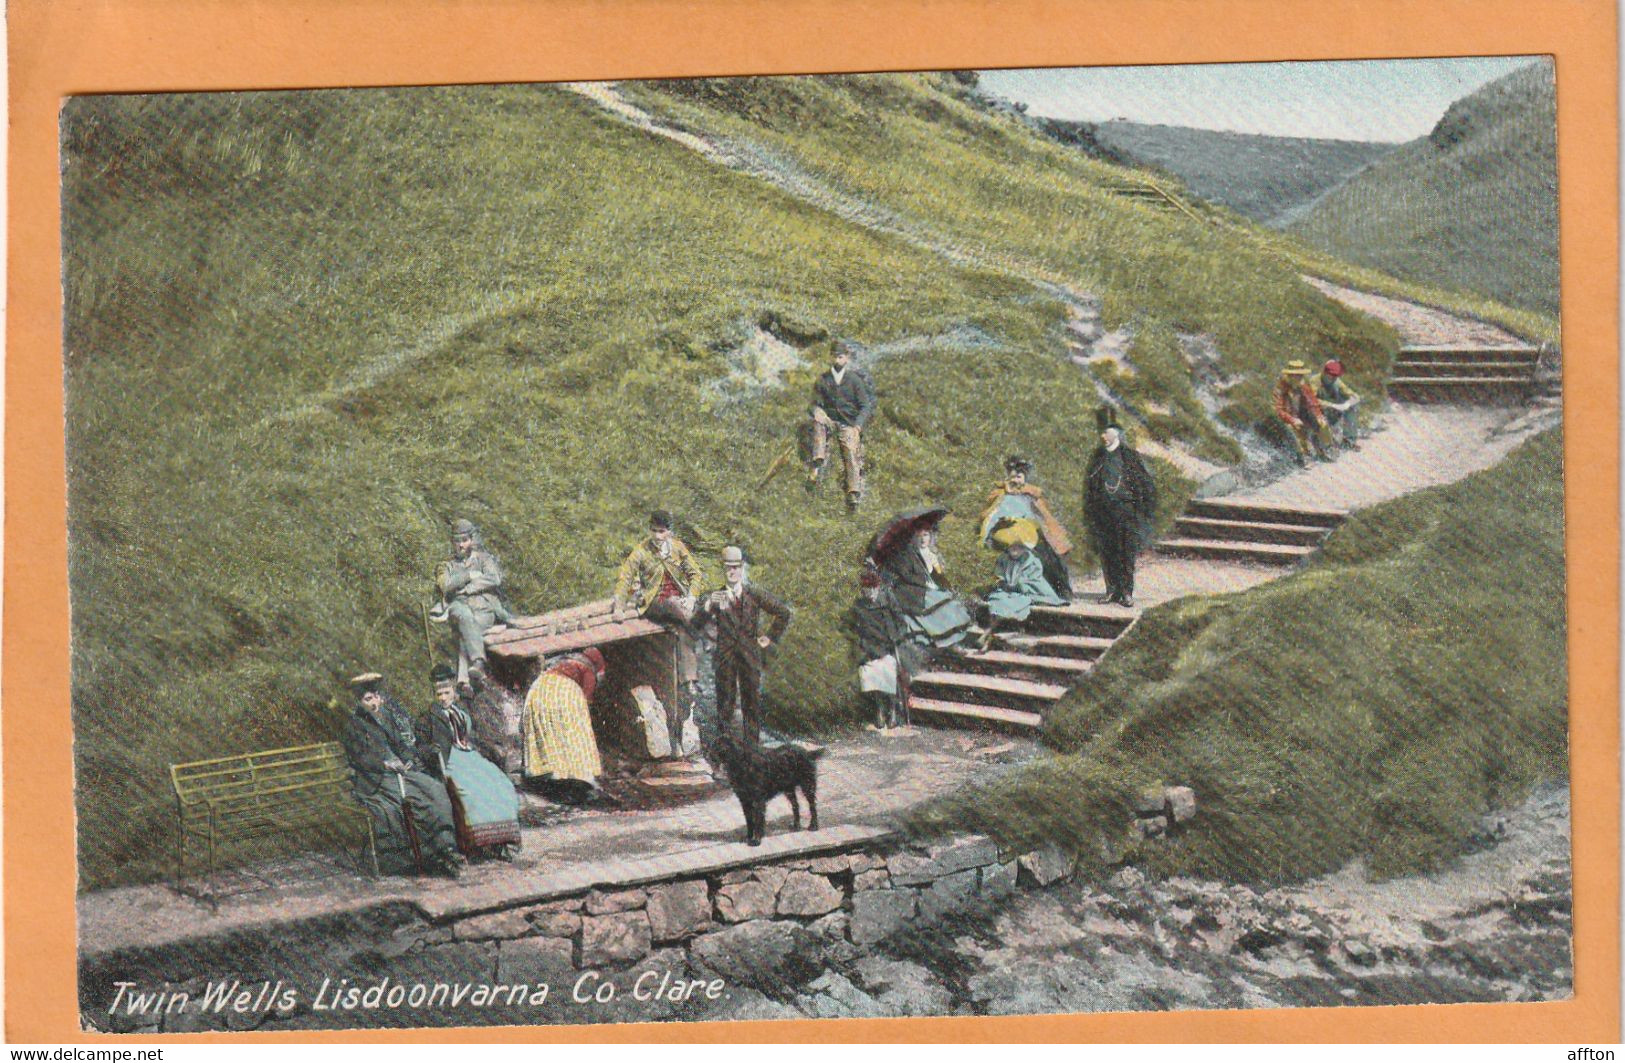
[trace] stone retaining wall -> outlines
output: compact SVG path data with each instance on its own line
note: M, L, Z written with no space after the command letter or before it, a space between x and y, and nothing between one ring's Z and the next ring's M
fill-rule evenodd
M219 942L210 950L172 948L103 959L81 968L81 1002L88 1027L130 1031L374 1026L379 1016L354 1012L324 1013L310 1004L323 980L373 986L386 976L396 985L459 979L496 984L548 984L551 998L546 1009L410 1010L388 1012L388 1025L636 1021L703 1017L678 1000L625 999L591 1009L571 1008L571 993L590 992L602 981L626 982L649 970L648 989L666 972L696 984L719 980L732 992L778 997L830 967L851 964L876 944L906 929L932 926L955 912L986 908L1025 886L1044 886L1072 874L1071 859L1051 850L1023 855L1004 854L986 837L966 836L922 846L887 840L627 888L600 889L437 922L416 918L367 921L350 928L289 926L272 940ZM118 980L199 996L223 974L257 987L261 980L280 980L299 989L297 1004L259 1014L200 1014L196 1008L161 1016L107 1014Z

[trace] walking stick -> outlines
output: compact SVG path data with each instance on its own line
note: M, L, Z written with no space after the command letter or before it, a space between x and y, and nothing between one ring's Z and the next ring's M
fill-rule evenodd
M410 849L412 853L415 867L419 875L424 871L424 865L420 842L410 804L406 800L406 791L403 773L397 773L397 780L402 802L402 815Z
M431 668L435 666L436 662L433 646L430 622L428 615L428 604L424 603L421 608L427 651Z
M797 445L793 440L785 449L770 465L763 479L758 486L758 491L766 487L793 455Z

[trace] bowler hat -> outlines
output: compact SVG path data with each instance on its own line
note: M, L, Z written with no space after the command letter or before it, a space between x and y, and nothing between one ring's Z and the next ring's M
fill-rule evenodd
M430 675L431 681L436 684L455 681L458 671L453 667L444 663L439 663L433 666Z
M721 559L723 564L745 563L746 559L744 552L739 546L725 546L721 553Z
M663 510L656 510L651 513L649 523L651 529L663 529L670 530L673 526L673 518L670 512Z

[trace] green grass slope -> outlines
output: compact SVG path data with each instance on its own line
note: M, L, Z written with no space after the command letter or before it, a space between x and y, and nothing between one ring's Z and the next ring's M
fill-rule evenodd
M1329 540L1324 553L1305 571L1242 594L1185 599L1151 610L1050 717L1045 739L1060 755L982 791L962 794L929 810L921 826L955 825L987 830L1021 848L1052 839L1077 851L1087 865L1123 855L1136 791L1156 785L1192 785L1200 814L1179 837L1137 844L1134 861L1162 872L1273 882L1321 874L1359 856L1379 876L1432 868L1454 856L1481 812L1517 801L1533 783L1567 774L1562 445L1556 431L1535 438L1494 469L1359 513Z
M1555 316L1559 306L1559 283L1555 92L1551 64L1542 60L1508 74L1452 105L1430 135L1404 145L1334 191L1289 225L1287 230L1330 254L1407 279L1446 288L1470 291L1511 305Z
M930 501L951 506L944 553L963 587L992 579L968 525L1005 453L1028 452L1074 531L1097 390L1065 356L1062 303L1016 270L972 265L871 231L619 122L560 87L510 86L355 92L81 98L63 111L66 363L74 720L81 882L86 887L161 875L168 854L166 823L167 763L337 737L348 709L340 682L363 667L383 670L414 709L428 700L422 606L452 518L474 518L505 562L515 603L531 612L604 595L651 507L669 506L695 526L714 580L716 549L739 537L757 557L756 576L799 608L767 693L776 726L825 732L855 717L848 647L838 627L863 545L884 514ZM1239 237L1112 200L1093 186L1108 170L975 109L932 77L746 83L744 115L659 85L642 91L763 143L998 260L1035 264L1102 295L1110 319L1140 326L1137 387L1168 410L1139 430L1219 453L1226 441L1200 418L1172 341L1175 330L1211 331L1250 382L1233 394L1240 419L1261 413L1266 371L1284 358L1327 351L1380 374L1394 337L1317 296L1289 267ZM875 365L884 410L867 437L875 486L864 514L849 519L833 491L810 500L793 473L759 483L804 416L812 364L753 396L719 393L739 343L770 317L901 350ZM1190 487L1159 463L1170 512ZM985 343L949 342L972 329Z
M1392 144L1246 134L1122 121L1087 123L1096 141L1119 157L1175 175L1194 195L1229 208L1259 223L1272 224L1301 208L1393 149Z

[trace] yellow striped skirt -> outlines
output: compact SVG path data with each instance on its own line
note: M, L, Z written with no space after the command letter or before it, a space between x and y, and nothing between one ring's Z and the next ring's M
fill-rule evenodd
M526 698L524 711L525 753L525 774L532 777L550 774L556 778L592 781L602 774L603 768L593 730L588 702L580 686L565 676L543 673L531 687Z

